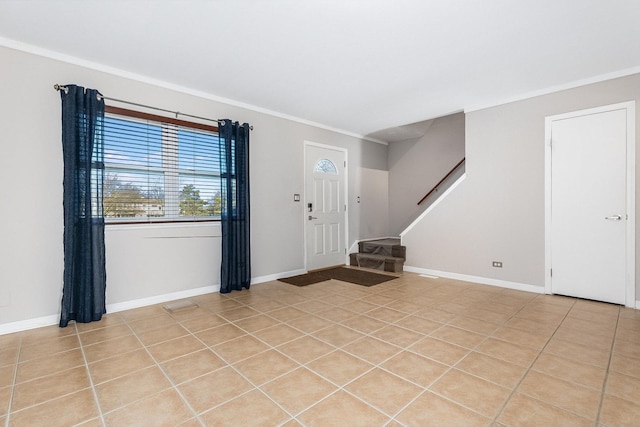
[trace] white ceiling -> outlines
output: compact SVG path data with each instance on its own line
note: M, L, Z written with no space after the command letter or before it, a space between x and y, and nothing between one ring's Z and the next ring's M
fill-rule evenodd
M562 87L640 71L640 0L207 0L0 0L0 45L36 47L180 87L358 134L398 140L397 127L469 109L490 105Z

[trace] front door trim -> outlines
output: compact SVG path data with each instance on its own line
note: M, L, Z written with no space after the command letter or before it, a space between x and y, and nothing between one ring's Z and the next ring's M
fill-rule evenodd
M636 218L635 209L635 146L636 142L635 133L635 101L625 102L545 117L545 293L552 294L551 220L551 193L552 187L551 164L552 160L551 141L551 135L552 125L554 121L587 115L607 112L616 110L625 109L627 117L626 172L626 199L628 220L626 222L626 263L625 282L626 292L625 305L636 309L635 258L635 222Z

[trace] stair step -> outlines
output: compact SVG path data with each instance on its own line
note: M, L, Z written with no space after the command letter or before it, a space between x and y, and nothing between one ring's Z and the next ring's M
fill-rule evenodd
M359 242L358 247L359 252L363 253L383 255L400 258L406 258L406 248L400 244L400 239L394 239L391 238L387 239L380 239L376 240Z
M385 255L369 253L350 253L350 265L366 268L379 269L390 272L402 272L405 259L402 257L397 257Z

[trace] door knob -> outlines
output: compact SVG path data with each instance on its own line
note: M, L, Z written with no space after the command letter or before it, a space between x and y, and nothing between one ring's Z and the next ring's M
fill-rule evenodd
M319 219L316 217L314 217L310 215L308 216L308 220L310 220Z
M622 219L622 216L620 215L615 215L613 216L608 216L604 218L607 220L613 220L618 221Z

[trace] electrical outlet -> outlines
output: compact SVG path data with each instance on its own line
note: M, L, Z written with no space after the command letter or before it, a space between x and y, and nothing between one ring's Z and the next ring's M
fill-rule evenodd
M503 266L501 261L493 261L492 266L498 268L502 268L502 266Z

